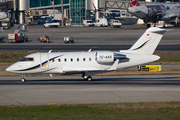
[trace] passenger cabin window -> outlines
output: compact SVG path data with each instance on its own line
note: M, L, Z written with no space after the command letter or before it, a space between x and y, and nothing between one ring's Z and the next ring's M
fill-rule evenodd
M57 60L60 62L61 62L61 59Z
M71 62L73 62L73 58L71 58Z
M65 57L64 61L66 62L67 60Z
M85 58L83 58L83 61L85 61Z
M89 58L89 61L91 61L91 58Z
M79 58L77 58L77 62L79 62Z
M34 61L34 58L24 58L19 61Z

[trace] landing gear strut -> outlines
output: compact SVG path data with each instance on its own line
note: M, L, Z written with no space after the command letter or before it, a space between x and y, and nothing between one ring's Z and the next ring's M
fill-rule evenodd
M175 22L176 23L172 26L176 27L179 27L179 17L176 17Z
M25 76L23 73L21 81L24 82L26 82L26 79L24 78Z

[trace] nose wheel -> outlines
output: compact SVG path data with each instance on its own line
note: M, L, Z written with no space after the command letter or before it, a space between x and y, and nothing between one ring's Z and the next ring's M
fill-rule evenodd
M21 80L22 82L26 82L26 81L25 77L24 79L25 75L22 75L22 79Z

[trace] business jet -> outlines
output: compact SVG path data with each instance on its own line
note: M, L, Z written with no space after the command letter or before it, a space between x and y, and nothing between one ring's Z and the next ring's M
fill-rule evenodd
M120 50L119 52L107 51L94 51L90 50L86 52L51 52L51 49L49 52L45 53L35 53L28 55L21 60L8 67L6 70L7 71L18 74L22 74L22 82L25 82L26 80L24 77L25 74L51 74L65 74L82 74L83 79L88 81L93 80L91 76L100 73L118 70L127 68L155 61L159 59L160 57L156 55L153 55L154 52L157 46L162 38L164 34L167 30L154 27L150 27L152 28L147 29L144 33L129 50Z
M156 5L140 5L138 1L139 0L130 0L130 6L127 10L128 12L137 17L143 20L144 20L144 21L147 25L147 27L150 27L150 24L148 23L156 23L156 22L161 20L164 21L175 20L175 25L173 26L178 27L179 27L180 10L180 4L166 4L162 5L164 4Z

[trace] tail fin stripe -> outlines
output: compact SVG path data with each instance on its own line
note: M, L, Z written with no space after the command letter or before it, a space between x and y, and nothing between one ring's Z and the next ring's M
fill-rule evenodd
M134 50L138 50L142 48L149 43L150 40L147 40L147 41L137 48L133 49Z

